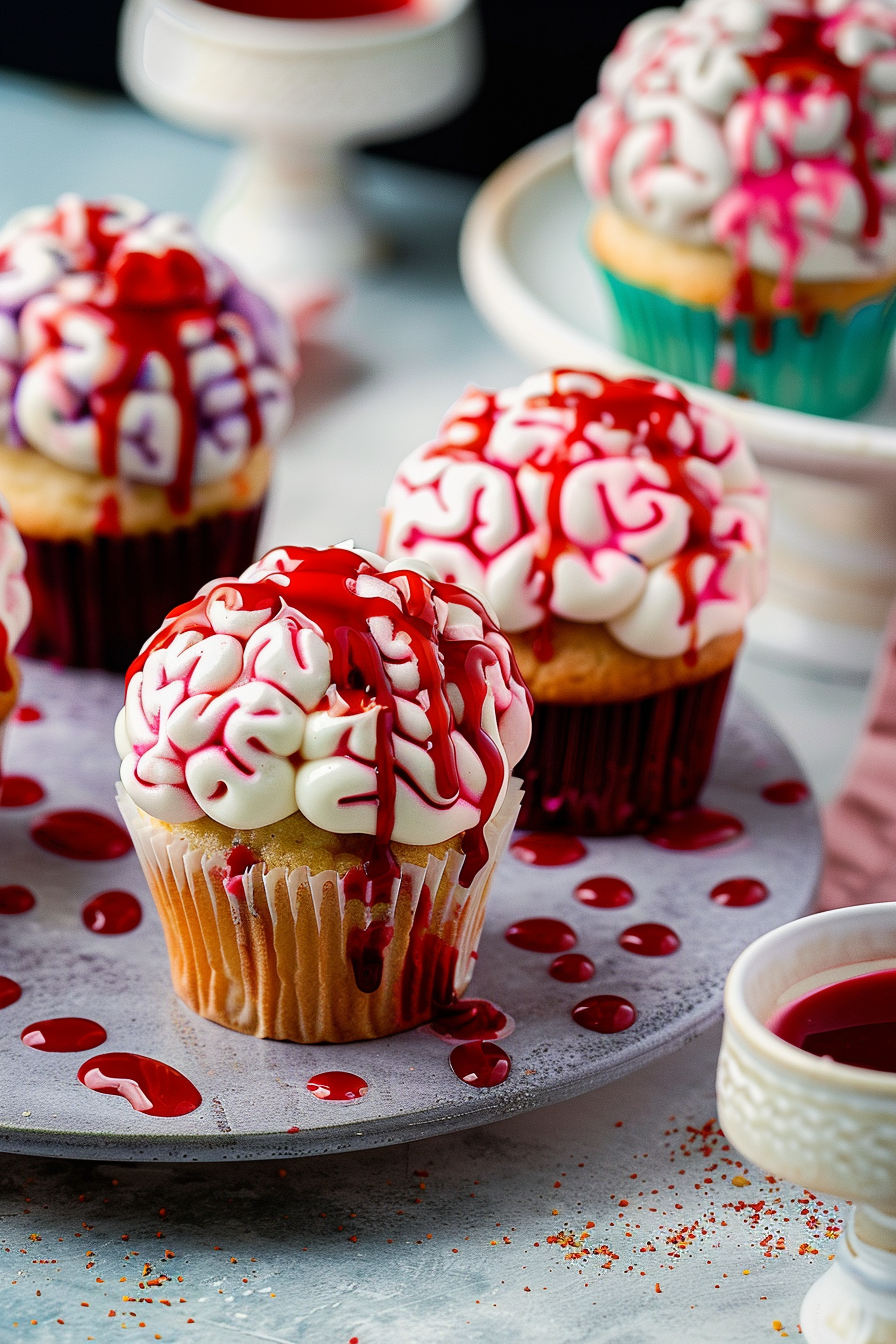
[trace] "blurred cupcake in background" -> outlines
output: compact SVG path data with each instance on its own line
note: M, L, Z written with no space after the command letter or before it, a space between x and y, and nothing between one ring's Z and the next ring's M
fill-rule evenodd
M168 611L218 574L239 572L251 561L272 466L272 448L291 423L297 356L287 325L260 296L247 289L226 264L207 251L185 219L121 197L94 204L66 195L56 205L23 211L0 232L0 485L25 544L35 612L21 652L73 665L123 670Z
M765 587L766 491L746 445L724 421L692 404L672 384L636 379L615 382L591 372L554 369L498 394L470 389L446 417L434 442L422 446L400 466L387 498L382 551L392 562L403 556L425 561L443 578L483 592L508 637L535 703L532 745L520 769L525 790L520 824L600 835L645 830L656 817L693 804L704 782L745 617Z
M4 501L0 497L0 778L2 778L2 747L5 728L16 702L19 683L19 670L13 651L31 618L31 599L24 575L26 559L24 547L16 529L8 516Z
M868 0L819 0L818 4L761 0L690 0L680 9L655 9L632 22L601 69L598 95L579 112L575 149L582 182L599 204L589 229L590 247L613 292L627 352L668 373L779 406L833 416L848 416L872 400L882 383L896 318L896 8Z

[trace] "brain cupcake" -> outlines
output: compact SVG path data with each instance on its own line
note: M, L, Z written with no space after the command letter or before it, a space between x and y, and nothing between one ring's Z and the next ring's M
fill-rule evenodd
M116 737L122 758L120 803L164 925L175 991L197 1013L243 1032L307 1042L376 1038L423 1022L465 989L472 972L491 874L509 839L519 809L521 789L510 773L530 742L530 703L510 648L483 601L458 584L442 582L423 564L386 564L373 554L342 547L324 549L287 547L270 552L239 579L214 582L171 614L131 668Z
M271 449L290 423L296 355L286 324L223 263L204 248L186 221L120 197L93 205L66 195L55 206L21 212L0 232L0 485L26 546L35 614L22 651L68 663L123 670L168 610L220 572L237 572L251 561L271 468Z
M633 379L615 382L588 372L555 369L495 395L472 388L448 414L435 441L420 448L400 466L386 503L383 550L389 560L404 556L426 561L443 577L483 591L507 634L535 702L532 746L521 769L525 785L522 823L598 835L643 830L658 816L693 803L707 775L726 689L747 613L762 593L765 573L766 493L750 453L732 429L667 383Z
M4 509L4 502L0 498L0 756L5 726L16 701L19 679L18 667L12 652L31 619L31 599L24 575L26 557L22 541ZM2 760L0 760L0 776L2 776Z
M896 312L896 7L876 0L818 0L818 4L761 0L690 0L680 9L654 10L631 23L601 71L598 95L583 107L577 122L577 158L585 189L600 202L590 230L590 244L616 299L628 352L668 372L782 406L829 415L848 416L873 398L883 378Z

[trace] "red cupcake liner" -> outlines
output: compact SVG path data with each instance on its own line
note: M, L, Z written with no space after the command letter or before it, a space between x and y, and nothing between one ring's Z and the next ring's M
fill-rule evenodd
M703 680L635 700L589 705L535 704L532 742L517 772L523 777L525 791L519 826L539 830L555 830L598 836L642 832L663 815L695 803L711 766L715 743L731 673L730 667Z
M263 505L251 509L220 514L173 530L134 535L98 535L90 541L23 538L28 557L26 575L33 601L33 618L17 649L21 654L73 666L125 672L147 638L156 631L172 608L192 598L203 584L217 577L238 575L253 561Z

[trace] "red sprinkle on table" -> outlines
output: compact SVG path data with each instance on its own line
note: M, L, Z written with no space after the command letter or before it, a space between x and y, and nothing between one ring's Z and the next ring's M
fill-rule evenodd
M575 931L565 922L553 918L538 917L521 920L511 925L505 931L505 939L515 947L529 951L543 953L558 953L567 951L575 946L578 940Z
M22 991L20 985L9 977L0 975L0 1009L6 1008L17 1001L21 996Z
M429 1025L433 1032L449 1041L463 1043L469 1041L495 1040L508 1035L513 1028L513 1020L497 1006L489 1001L478 999L463 999L440 1007Z
M39 721L43 719L43 714L39 707L29 704L19 704L13 712L13 720L17 722L27 723Z
M331 1071L318 1074L309 1079L306 1085L308 1091L318 1099L325 1101L346 1103L359 1101L367 1095L369 1088L367 1082L359 1076L349 1072L339 1071Z
M110 890L97 895L83 905L81 916L85 927L92 932L104 935L118 935L130 932L140 924L142 919L142 909L140 901L131 893L121 890Z
M746 877L728 878L715 886L709 894L712 901L719 905L729 907L749 907L760 903L767 899L769 892L768 887L758 879Z
M587 851L583 843L577 837L558 833L543 832L530 834L515 840L509 848L516 858L525 863L536 866L559 866L577 862L586 856Z
M615 1034L631 1027L637 1018L636 1009L629 1001L619 996L610 994L601 994L584 999L572 1009L573 1020L580 1026L588 1030L604 1034Z
M82 860L108 860L122 856L131 849L131 841L123 827L109 817L88 810L66 810L48 814L34 823L31 828L32 839L43 849L63 857Z
M666 849L678 851L691 851L700 850L721 844L742 834L745 828L742 822L731 814L713 809L696 806L691 808L670 813L644 835L650 843Z
M14 915L23 913L33 908L36 902L33 894L27 887L15 884L0 886L0 915Z
M595 972L594 963L584 954L572 952L567 952L555 958L549 966L549 973L554 979L566 983L582 983L592 978Z
M45 790L39 782L27 776L7 775L0 780L0 807L7 808L14 808L30 806L41 801L45 795Z
M92 1091L121 1096L137 1111L153 1116L174 1117L187 1114L195 1110L202 1102L201 1094L187 1078L172 1066L152 1058L136 1054L120 1052L95 1056L83 1064L78 1071L78 1080Z
M573 893L576 900L589 907L604 909L620 908L631 904L635 898L634 889L624 880L616 876L605 875L587 879L576 887Z
M456 1046L449 1056L450 1067L459 1079L469 1085L478 1088L488 1088L496 1086L505 1081L511 1071L511 1058L502 1048L490 1041L477 1041Z
M761 792L763 798L771 803L779 805L795 805L805 800L809 795L810 791L808 787L801 779L785 779L765 786Z
M20 1035L24 1044L34 1049L47 1052L62 1053L77 1052L96 1048L105 1042L107 1034L104 1028L94 1020L78 1017L62 1017L36 1022L26 1027Z
M648 922L629 927L619 935L618 944L625 950L638 955L652 957L668 956L678 950L681 944L678 936L670 927L657 923Z

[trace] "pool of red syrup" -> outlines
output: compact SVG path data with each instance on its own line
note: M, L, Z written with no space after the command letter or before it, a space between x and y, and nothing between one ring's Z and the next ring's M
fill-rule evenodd
M524 950L542 953L555 953L565 952L574 947L578 940L575 931L566 923L556 919L544 917L536 917L515 922L505 930L505 938L511 945Z
M709 893L710 899L715 903L722 906L740 908L756 905L766 900L769 894L768 887L758 879L746 877L727 878L715 886Z
M805 800L809 796L810 790L803 780L795 779L785 779L765 786L761 791L762 797L773 804L782 805L795 805Z
M505 1012L492 1002L482 999L460 999L451 1004L441 1006L429 1024L430 1029L444 1039L461 1043L476 1040L494 1040L510 1033L507 1029L512 1028L512 1021Z
M20 985L12 979L8 977L0 975L0 1009L6 1008L17 1001L21 996L22 991Z
M510 849L514 856L523 862L535 866L560 866L570 864L578 861L586 856L587 851L583 843L577 837L559 833L537 832L519 838L512 843Z
M352 1102L361 1100L367 1095L369 1088L367 1082L359 1076L349 1072L339 1071L330 1071L314 1075L306 1084L307 1090L318 1099L333 1102Z
M659 923L648 922L633 926L623 931L618 938L619 946L628 952L647 957L658 957L670 955L678 950L681 944L678 935L669 927Z
M87 861L108 860L122 856L131 849L131 841L125 829L112 819L102 814L86 810L66 810L50 813L34 822L31 828L31 836L40 847L58 856Z
M635 898L634 889L623 879L608 874L588 879L578 885L573 892L575 899L584 905L595 908L606 909L620 908L631 904Z
M503 1049L492 1041L485 1040L459 1044L451 1052L449 1059L452 1070L461 1081L476 1088L488 1088L496 1086L505 1081L511 1070L511 1058Z
M565 983L582 983L592 978L595 972L595 967L590 958L583 954L572 952L566 952L556 957L549 966L548 971L552 978Z
M13 712L13 720L18 722L27 723L40 721L43 717L42 711L37 706L29 704L19 704Z
M81 913L82 922L89 931L104 935L120 935L130 932L140 924L142 919L142 908L139 900L129 892L121 890L112 890L100 893L85 903Z
M0 885L0 915L14 915L26 912L34 907L36 902L33 893L26 887L18 884Z
M816 1056L829 1058L840 1063L871 1070L896 1073L896 969L887 969L853 977L809 991L777 1012L768 1022L769 1029L782 1039Z
M107 1038L106 1030L98 1023L90 1019L75 1017L62 1017L39 1021L28 1026L20 1034L24 1044L36 1050L58 1053L68 1053L94 1049L104 1043Z
M744 832L744 825L738 818L729 813L699 806L670 813L646 833L645 839L656 846L675 851L697 851L730 841Z
M202 1101L201 1095L192 1082L172 1066L153 1058L127 1052L115 1052L96 1056L86 1061L78 1071L78 1080L92 1091L123 1097L137 1112L160 1117L174 1117L187 1114L198 1108Z
M0 781L0 807L7 808L16 808L30 806L40 802L45 796L44 788L39 782L27 776L15 775L4 775Z
M619 995L603 994L585 998L573 1008L571 1014L574 1021L585 1029L603 1034L616 1034L631 1027L637 1019L636 1009L629 1001Z
M364 17L409 7L413 0L203 0L206 4L229 11L256 16L289 20L315 21Z

